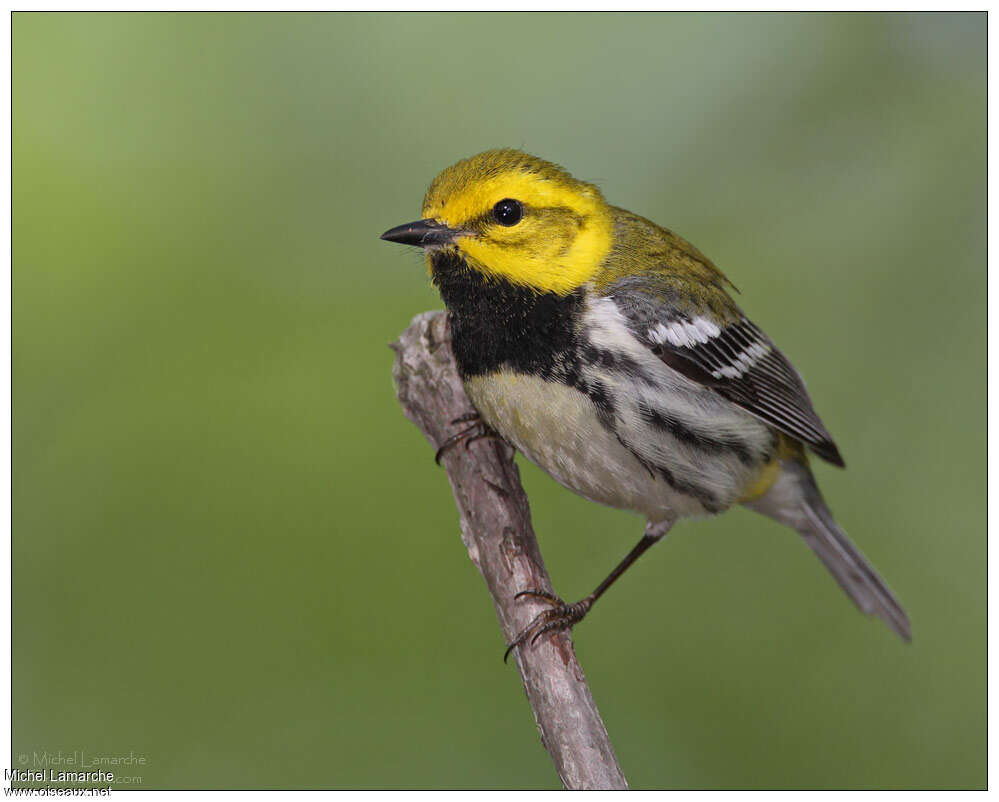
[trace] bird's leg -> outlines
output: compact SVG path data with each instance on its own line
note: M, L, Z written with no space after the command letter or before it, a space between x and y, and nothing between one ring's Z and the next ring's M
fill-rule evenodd
M626 570L649 548L668 533L674 522L674 518L654 523L649 522L641 539L622 561L609 574L592 593L576 603L567 604L560 597L546 591L533 589L522 591L516 594L515 599L530 597L539 599L550 605L550 609L544 611L534 618L528 626L524 628L508 646L504 656L505 663L512 650L530 640L532 645L547 633L570 629L585 617L593 605Z
M497 433L482 420L478 412L469 412L451 421L451 426L463 423L470 423L471 425L446 439L438 449L435 455L435 463L439 466L442 457L446 451L461 442L465 443L466 451L473 441L484 438L502 439Z

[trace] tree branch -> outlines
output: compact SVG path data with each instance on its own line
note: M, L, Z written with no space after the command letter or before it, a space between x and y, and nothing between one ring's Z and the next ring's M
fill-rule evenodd
M496 440L484 439L449 449L442 458L458 509L463 543L485 579L506 642L510 642L544 607L534 599L513 600L517 591L529 589L553 590L530 521L529 505L509 446ZM513 651L541 738L565 787L569 789L627 789L627 785L577 659L568 632L543 637L535 646L525 645ZM418 315L393 347L397 354L393 372L398 398L407 417L415 423L435 448L456 432L452 420L474 411L457 374L451 349L450 330L444 312L430 312Z

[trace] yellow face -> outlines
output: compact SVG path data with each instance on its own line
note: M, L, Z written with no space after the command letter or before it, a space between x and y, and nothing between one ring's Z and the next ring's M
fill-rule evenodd
M544 292L569 293L592 278L611 249L613 228L611 211L597 188L575 179L559 167L516 150L496 150L483 153L449 167L434 180L424 200L423 216L459 233L446 247L455 247L470 266L491 277L503 279Z

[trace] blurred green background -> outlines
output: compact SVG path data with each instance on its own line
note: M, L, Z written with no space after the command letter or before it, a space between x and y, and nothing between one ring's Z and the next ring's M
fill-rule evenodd
M417 312L440 307L417 253L377 240L383 229L418 217L424 188L441 168L487 147L520 146L601 185L609 200L678 230L714 259L743 291L739 302L797 362L850 470L815 469L836 515L901 597L913 620L915 642L906 648L880 622L863 619L794 534L744 510L683 526L635 568L576 633L577 649L626 774L634 787L984 787L986 780L986 171L986 15L225 15L16 13L13 18L13 752L144 756L146 765L118 770L133 787L559 787L501 639L484 585L461 544L447 479L393 397L390 343ZM638 539L640 519L579 500L529 465L523 468L537 529L557 589L571 599L585 594Z

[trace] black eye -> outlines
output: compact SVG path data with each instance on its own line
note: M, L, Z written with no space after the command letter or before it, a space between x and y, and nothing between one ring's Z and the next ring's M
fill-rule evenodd
M520 202L512 199L505 199L498 202L493 208L493 215L495 220L500 224L504 226L514 226L520 221L523 215L523 208Z

